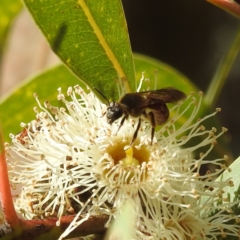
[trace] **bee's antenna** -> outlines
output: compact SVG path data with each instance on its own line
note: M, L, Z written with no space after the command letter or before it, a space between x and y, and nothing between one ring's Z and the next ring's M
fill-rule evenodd
M106 96L96 88L94 87L92 88L99 94L107 101L108 105L110 105L110 103Z

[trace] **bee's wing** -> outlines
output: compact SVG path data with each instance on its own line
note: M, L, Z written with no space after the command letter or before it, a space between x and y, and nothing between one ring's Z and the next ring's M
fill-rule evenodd
M186 98L186 94L181 91L174 88L168 87L169 88L164 88L157 90L153 90L149 91L139 92L138 94L146 98L147 99L158 99L162 100L166 103L173 103L183 99Z

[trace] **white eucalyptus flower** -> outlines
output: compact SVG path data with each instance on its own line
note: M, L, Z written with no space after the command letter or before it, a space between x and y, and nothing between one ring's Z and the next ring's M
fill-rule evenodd
M227 130L223 128L218 134L215 128L207 129L203 126L204 121L216 114L219 110L201 119L196 119L202 100L202 94L190 94L184 103L177 104L170 110L171 114L170 120L155 133L153 144L151 146L151 126L147 121L143 122L136 140L132 147L129 146L136 126L134 126L136 119L128 119L117 133L119 124L118 120L110 126L103 115L107 107L99 101L92 92L87 93L77 86L73 89L69 87L68 94L72 100L66 100L60 89L58 99L65 103L65 108L52 107L48 102L43 108L36 97L40 110L35 109L37 119L27 124L22 124L23 130L21 134L12 137L13 146L6 145L11 182L13 186L21 184L21 192L15 203L16 208L26 219L43 218L51 216L60 217L66 215L76 214L75 219L63 234L62 238L67 236L77 226L93 215L105 214L109 216L108 227L110 222L118 215L127 199L132 199L135 204L134 209L136 220L134 239L217 239L217 237L226 235L239 236L238 216L230 214L233 203L224 202L219 206L225 186L233 185L231 181L213 181L226 167L224 163L226 156L214 160L208 159L208 155L216 143L216 139ZM210 163L216 167L213 172L207 171L205 175L200 175L200 169ZM199 157L195 157L195 151L204 148L204 152L200 153ZM188 111L190 116L182 123L183 115ZM80 215L85 217L79 220ZM234 222L229 224L230 219Z

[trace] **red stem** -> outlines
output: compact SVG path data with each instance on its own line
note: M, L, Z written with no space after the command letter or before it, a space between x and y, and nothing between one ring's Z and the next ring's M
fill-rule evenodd
M13 202L12 197L10 185L8 176L8 172L4 149L3 140L1 129L0 130L0 199L1 205L5 219L6 222L11 225L12 229L13 228L19 225L19 219L16 213Z
M228 0L206 0L209 2L227 11L237 17L240 18L240 5L238 3Z

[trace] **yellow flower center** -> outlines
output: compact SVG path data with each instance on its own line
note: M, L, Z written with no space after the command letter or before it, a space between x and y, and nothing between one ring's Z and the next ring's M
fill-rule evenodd
M150 152L148 147L144 145L140 147L136 147L126 146L126 142L123 142L119 140L115 144L108 147L106 151L111 157L113 161L114 166L111 167L104 170L104 174L108 179L112 179L118 183L117 185L126 184L130 184L141 181L147 177L147 169L146 165L150 160Z

